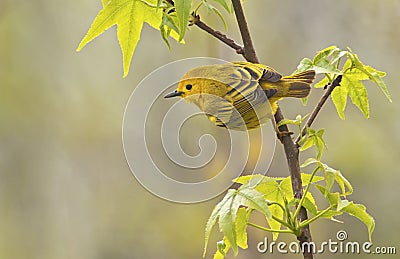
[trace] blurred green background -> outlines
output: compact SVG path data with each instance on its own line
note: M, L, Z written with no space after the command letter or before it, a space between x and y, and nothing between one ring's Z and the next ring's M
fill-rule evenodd
M157 31L146 25L133 59L130 75L126 79L122 79L122 61L114 27L78 53L75 49L101 6L101 1L95 0L66 1L54 0L21 1L0 0L0 258L97 258L201 258L205 223L213 207L221 197L200 204L184 205L164 201L147 192L133 177L126 163L122 147L121 126L125 105L132 91L140 80L157 67L178 59L196 56L207 56L233 60L242 60L234 52L195 27L190 28L184 46L173 42L171 50L166 47ZM260 61L272 66L284 74L291 73L303 57L312 57L316 51L334 44L343 48L350 46L360 57L363 62L388 73L386 81L393 100L391 105L375 85L369 83L367 87L370 98L371 118L367 120L351 104L346 110L346 121L339 120L331 100L326 104L314 127L325 127L328 150L323 157L330 165L341 170L354 186L356 192L349 198L366 205L377 222L373 240L376 246L398 246L400 227L399 183L400 179L398 166L400 151L399 89L400 31L400 0L347 0L259 1L249 0L243 3ZM339 218L345 221L345 225L322 220L310 226L316 243L334 238L338 229L346 229L350 240L366 241L368 237L365 226L357 220L347 216ZM250 229L249 250L239 252L238 258L262 258L272 255L260 254L256 251L256 244L264 239L265 233ZM310 112L312 107L303 107L297 100L281 101L281 106L287 118ZM279 143L270 175L287 175L287 165ZM224 29L216 16L203 14L203 20L219 29ZM233 17L228 19L229 34L240 40ZM215 231L212 236L208 258L213 253L220 234ZM319 89L313 91L309 104L314 104L323 91ZM329 258L357 258L361 255L325 255ZM277 258L301 258L301 255L283 255L273 254ZM284 240L294 241L293 237L280 237Z

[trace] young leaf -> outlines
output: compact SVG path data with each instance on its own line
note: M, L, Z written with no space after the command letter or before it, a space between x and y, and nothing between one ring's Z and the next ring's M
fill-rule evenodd
M317 159L319 160L321 157L324 150L326 146L325 142L322 137L324 133L324 129L318 130L320 131L315 131L314 129L308 128L306 130L306 135L300 142L301 146L299 150L299 151L303 151L313 146L316 146L317 150Z
M349 47L348 56L353 63L353 66L368 76L369 79L377 84L381 89L389 101L392 102L390 95L384 82L382 78L387 74L385 73L377 70L369 66L364 65L359 59L357 54L353 53L351 49Z
M345 212L348 214L358 218L360 220L367 226L370 241L372 238L372 233L374 230L375 226L375 222L372 216L367 213L366 210L365 206L364 206L360 204L354 204L352 201L348 206L344 207L341 211Z
M306 159L304 163L299 167L303 168L316 163L320 166L322 166L321 162L318 160L314 158L310 158Z
M117 25L117 34L123 57L124 77L126 77L129 71L131 60L135 49L139 40L144 21L154 28L159 29L162 19L162 10L157 7L157 0L110 0L108 1L103 1L104 7L98 14L94 20L90 28L78 46L77 51L79 51L86 45L113 25ZM176 39L178 38L172 32L171 36Z
M226 0L213 0L218 3L229 13L233 12L232 11L229 7Z
M269 182L264 182L258 185L257 188L258 191L264 194L265 199L273 202L278 203L284 206L284 199L281 190L277 181L267 181ZM277 218L282 219L283 219L284 212L280 206L276 204L273 204L268 207L272 215ZM277 229L275 230L281 229L281 223L271 218L266 217L268 224L269 225L271 229ZM273 238L274 241L278 238L279 234L278 232L274 232L273 234L272 232Z
M238 184L246 185L249 187L256 187L256 190L260 191L258 188L261 184L273 181L274 182L284 179L285 178L279 177L275 177L265 176L260 174L257 174L253 175L249 175L241 176L233 180L233 182L240 183Z
M340 85L335 87L331 94L332 100L335 106L337 111L340 118L344 120L345 118L344 111L346 106L347 100L348 89L347 89L346 85L342 84Z
M294 72L297 73L303 72L306 71L312 69L313 65L313 63L309 58L305 58L301 60L299 65L297 66L297 70Z
M318 184L315 184L315 187L323 194L326 199L327 197L328 202L336 209L341 200L339 193L332 193L328 191L325 187Z
M239 188L238 193L237 191L238 198L238 200L240 196L241 198L239 201L240 205L243 205L248 207L249 208L257 210L265 215L269 218L271 217L271 214L269 210L263 194L256 190L251 188Z
M324 78L315 84L314 85L315 88L321 88L325 87L328 83L330 83L328 78L326 77L324 77Z
M205 238L205 246L203 255L205 255L210 232L218 217L219 230L223 233L233 250L235 255L238 253L238 248L236 226L237 213L240 206L245 206L259 211L268 217L272 217L263 194L254 189L243 186L237 190L233 189L229 190L223 199L214 209L206 225Z
M342 192L343 197L344 196L352 194L353 190L353 188L349 181L343 176L339 170L334 169L323 163L321 163L324 173L325 171L326 178L325 176L326 182L326 187L325 187L329 192L335 180L337 184L338 184ZM345 190L348 189L348 191Z
M101 0L103 7L109 3L111 1L109 0Z
M314 215L316 215L318 213L318 209L314 198L311 193L312 192L307 192L306 198L305 198L303 203L302 205L310 212Z
M236 238L236 233L235 224L237 211L239 208L240 204L236 198L237 196L237 191L232 189L228 191L228 193L230 192L234 194L229 196L231 197L222 205L219 215L219 225L220 231L224 233L224 235L227 239L231 245L235 255L238 253L238 250Z
M343 223L342 221L338 220L335 218L333 217L343 214L343 212L342 211L330 210L321 215L321 218L325 218L335 222L342 223ZM322 211L319 211L316 213L320 213Z
M247 213L246 208L242 207L241 209L240 207L237 213L236 223L237 243L238 247L245 249L248 247L247 240L247 234L246 230L247 228L248 218L249 214Z
M213 259L224 259L226 254L231 247L228 241L227 241L225 237L224 236L223 240L217 242L217 250L214 255Z
M175 0L175 6L178 19L179 28L180 30L179 40L180 42L183 38L185 34L188 24L188 19L190 14L190 10L192 2L192 0Z
M293 199L293 193L290 176L282 180L280 184L280 188L282 191L284 196L289 200L289 199ZM305 186L309 183L311 178L311 174L309 174L301 173L302 185ZM312 179L312 184L316 183L323 180L324 178L320 176L314 175L314 176Z
M203 253L203 257L205 256L207 248L209 237L211 233L211 231L216 222L216 221L220 214L223 206L226 203L234 196L234 191L230 190L229 190L225 196L214 208L209 219L208 219L205 230L205 245Z

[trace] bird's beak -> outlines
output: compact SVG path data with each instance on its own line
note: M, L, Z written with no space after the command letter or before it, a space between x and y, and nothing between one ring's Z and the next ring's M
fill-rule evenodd
M182 92L175 90L175 91L168 94L163 97L165 98L169 98L173 97L180 96L185 93L183 92Z

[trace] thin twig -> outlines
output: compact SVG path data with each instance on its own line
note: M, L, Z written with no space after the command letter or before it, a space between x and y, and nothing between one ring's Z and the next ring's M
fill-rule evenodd
M224 34L220 32L213 29L206 24L200 20L200 16L199 15L195 15L194 17L193 24L197 26L201 29L207 32L227 45L232 48L236 50L237 53L242 55L244 52L243 47L236 43L233 39L229 38Z
M296 138L295 142L298 146L300 140L306 133L307 128L311 126L322 107L335 88L335 87L339 86L342 78L342 76L340 75L336 77L336 78L327 88L327 89L324 94L320 99L313 111L311 115L302 129L300 135Z

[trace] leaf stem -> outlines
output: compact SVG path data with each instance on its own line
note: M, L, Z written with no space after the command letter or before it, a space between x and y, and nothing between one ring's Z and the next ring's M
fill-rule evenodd
M299 142L302 136L303 137L306 133L306 129L311 126L320 111L328 98L331 94L335 87L339 86L342 79L342 75L338 75L329 86L325 93L324 94L320 99L307 121L298 137L296 138L295 142L297 146L299 146Z
M272 215L272 219L273 219L278 222L285 226L289 229L294 230L294 227L290 224L280 219L275 216Z
M316 214L313 218L305 220L306 221L301 222L301 225L300 223L299 228L305 227L306 226L313 222L319 218L324 214L330 210L333 206L332 205L330 206L324 210L319 212L319 213Z
M293 213L293 218L297 218L298 215L304 201L311 185L313 178L314 177L316 173L320 168L318 165L313 171L310 178L309 183L308 183L301 199L296 209L294 215Z
M283 205L277 202L268 202L267 206L268 204L268 206L273 205L277 205L284 211L282 212L286 212L286 211Z
M272 229L266 228L250 222L248 222L247 225L249 225L264 231L270 232L281 233L293 233L293 231L289 229Z

